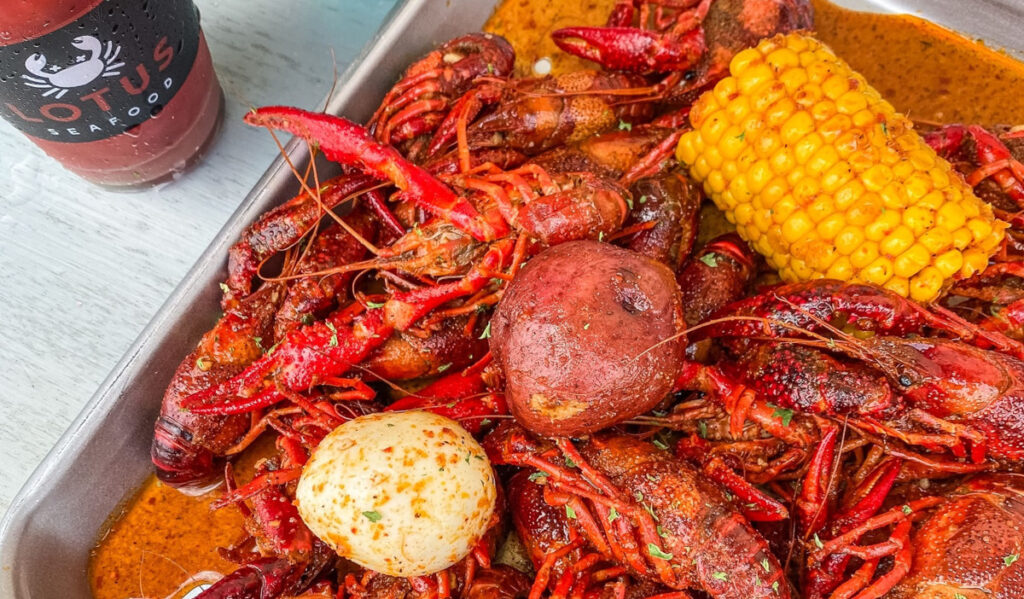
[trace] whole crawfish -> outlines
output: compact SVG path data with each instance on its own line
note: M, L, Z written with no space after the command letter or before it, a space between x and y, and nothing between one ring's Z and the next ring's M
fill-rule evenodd
M543 484L550 487L548 496L564 506L571 525L605 559L625 567L629 575L677 589L701 589L717 599L749 597L791 597L781 566L760 536L718 488L683 461L632 436L600 432L575 445L567 439L555 439L553 444L537 441L516 424L504 422L483 441L492 462L534 468L544 473Z
M669 73L654 89L657 95L673 105L691 103L693 92L712 84L727 73L729 62L736 53L757 44L762 38L799 29L810 29L813 24L812 8L807 0L686 0L678 2L619 0L604 27L570 27L556 30L551 36L560 48L579 57L597 62L605 68L646 74Z

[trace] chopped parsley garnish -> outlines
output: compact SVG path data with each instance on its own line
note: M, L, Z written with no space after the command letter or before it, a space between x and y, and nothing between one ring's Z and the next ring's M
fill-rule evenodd
M647 547L649 555L653 557L665 560L671 560L674 556L661 550L658 546L653 543L648 543Z

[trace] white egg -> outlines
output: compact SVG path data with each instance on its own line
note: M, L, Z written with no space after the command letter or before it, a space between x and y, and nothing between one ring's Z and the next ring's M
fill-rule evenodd
M497 500L493 470L481 446L455 421L426 411L377 413L360 417L335 428L317 447L303 471L297 487L297 509L311 531L341 555L365 567L389 575L405 577L430 574L445 569L466 556L486 531Z

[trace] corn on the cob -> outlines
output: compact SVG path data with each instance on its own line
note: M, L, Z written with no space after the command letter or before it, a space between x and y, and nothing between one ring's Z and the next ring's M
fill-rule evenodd
M730 74L696 102L690 116L694 129L681 137L676 155L738 230L788 282L824 277L875 284L922 302L934 300L951 280L969 276L984 268L1002 240L1006 224L994 218L991 207L976 197L964 180L917 135L908 119L899 113L824 44L806 34L790 33L762 41L757 47L739 52L730 63Z

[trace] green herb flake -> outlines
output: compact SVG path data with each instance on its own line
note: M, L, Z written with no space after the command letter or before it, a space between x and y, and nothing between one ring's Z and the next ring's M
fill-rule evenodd
M626 199L627 205L630 211L633 210L634 205L631 197L626 197Z
M1009 566L1016 562L1019 558L1018 554L1011 554L1004 557L1003 559L1005 566Z
M772 585L772 590L776 593L778 593L779 589L779 583L778 581L774 581Z
M603 241L604 233L602 230L600 233L599 231L598 241Z
M642 205L646 203L649 197L645 195L641 195L638 200L638 203Z
M230 293L230 289L228 285L222 282L218 284L222 292L226 294Z
M201 356L196 359L196 367L205 372L212 366L212 361L208 358L204 356Z
M765 571L766 572L770 572L771 570L771 566L769 560L765 558L761 560L761 564L760 564Z
M817 533L816 532L813 536L813 540L815 545L818 549L822 549L824 546L823 542L820 539Z
M706 265L712 268L716 268L718 265L718 255L713 252L700 256L699 260Z
M883 121L880 124L882 130L884 135L888 136L888 130L887 123Z
M698 434L702 439L706 439L708 436L708 430L706 422L701 419L698 423Z
M441 373L449 369L452 365L452 363L447 363L438 367L437 370L438 373Z
M643 502L644 500L644 496L642 492L638 490L634 492L634 497L637 502Z
M590 327L591 326L589 322L587 323L585 323L583 327L584 330L588 330Z
M913 513L913 512L912 508L908 505L904 505L900 508L905 515L909 515Z
M607 520L611 523L618 519L620 516L616 509L617 508L612 507L609 512Z
M326 321L325 323L327 327L332 333L332 335L329 344L332 347L337 347L339 344L337 335L337 331L332 322Z
M570 505L566 504L565 506L565 510L567 518L572 519L576 519L576 514L574 510Z
M666 443L656 438L652 440L652 444L657 448L663 450L667 450L670 448L669 447Z
M739 135L736 136L736 139L742 141L745 139L746 131L742 131Z
M792 420L794 414L794 410L783 408L774 404L768 403L767 406L773 408L772 418L779 418L784 426L789 426Z
M301 320L302 324L306 326L310 325L314 322L314 318L312 314L308 313L302 315Z
M264 349L262 345L262 337L256 337L252 338L258 348L261 350L265 350Z
M383 516L379 512L375 511L365 511L361 514L372 522L377 522L381 520Z
M620 120L618 124L618 129L620 130L631 131L632 127L632 124L624 121Z
M546 473L537 471L531 474L528 478L529 481L534 482L538 484L544 484L546 481L548 475Z
M954 599L967 599L966 596L960 593L954 593Z
M653 543L648 543L647 547L649 555L656 558L666 560L671 560L674 556L661 550L658 546Z
M384 302L376 302L368 301L367 300L366 305L368 309L375 309L382 308L386 305L385 304Z
M667 538L669 534L665 531L661 525L657 525L656 530L658 535L663 538Z
M728 573L719 571L720 572L714 572L712 575L713 578L720 581L727 581L729 577L728 578Z
M570 468L575 468L577 465L571 458L567 456L565 459L565 465Z
M491 337L491 324L492 323L488 322L484 330L480 336L479 339L487 339Z

